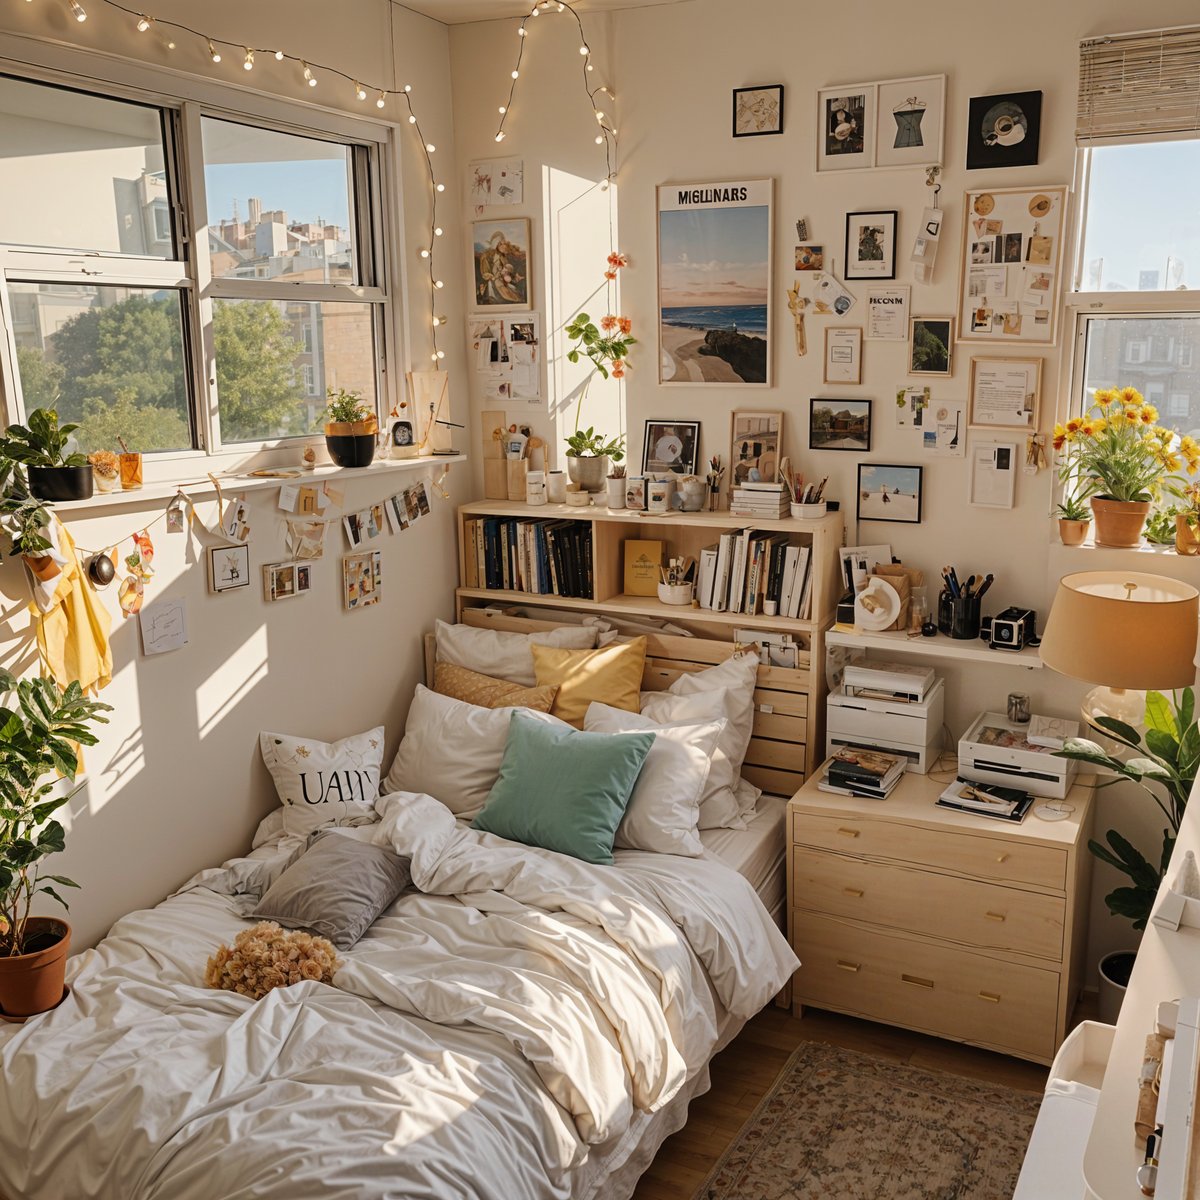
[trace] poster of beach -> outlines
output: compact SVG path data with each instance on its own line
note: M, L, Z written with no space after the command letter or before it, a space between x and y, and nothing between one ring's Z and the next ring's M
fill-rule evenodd
M858 495L857 516L859 520L877 520L919 524L921 519L922 499L922 467L860 463L858 467Z
M772 239L772 180L664 185L658 188L659 242L660 382L769 385Z

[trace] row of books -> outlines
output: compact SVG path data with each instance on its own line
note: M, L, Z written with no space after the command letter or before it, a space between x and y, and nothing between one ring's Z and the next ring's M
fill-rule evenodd
M730 512L734 515L746 515L764 518L780 518L788 516L790 509L790 497L783 483L768 484L764 483L745 483L734 488L731 493Z
M566 520L544 520L484 516L465 519L464 524L464 581L466 587L527 592L533 594L589 599L593 596L593 554L591 525L587 522Z
M854 747L842 747L826 762L825 775L817 784L820 790L837 794L883 800L895 788L907 770L907 758L876 750Z
M723 532L717 544L700 551L697 598L700 608L752 615L765 611L765 602L773 603L775 616L806 620L811 616L813 579L811 547L791 543L787 534L748 530Z

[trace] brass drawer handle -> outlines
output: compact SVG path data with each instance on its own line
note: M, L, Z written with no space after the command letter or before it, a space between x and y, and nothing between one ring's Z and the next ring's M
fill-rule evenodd
M862 963L853 963L843 960L837 960L836 966L840 969L854 973L858 972L861 968Z
M981 991L978 994L979 998L990 1003L1000 1003L1001 998L999 994Z
M839 834L853 838L860 836L860 831L856 829L852 829L843 827L839 827L837 831Z
M901 978L904 983L929 989L934 989L934 981L912 976L907 974L902 974Z
M986 911L985 916L989 920L1002 923L1006 921L1006 915L990 911Z
M844 894L856 898L862 898L865 894L863 889L860 889L847 887L843 889Z
M1005 853L998 856L996 860L998 864L1004 864L1010 858L1010 854Z

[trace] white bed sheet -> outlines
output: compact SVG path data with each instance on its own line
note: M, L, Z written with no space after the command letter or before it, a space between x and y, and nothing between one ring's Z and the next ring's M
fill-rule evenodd
M747 879L768 911L773 913L782 905L786 891L785 849L787 800L781 797L762 794L745 830L713 829L701 831L701 840L707 852Z

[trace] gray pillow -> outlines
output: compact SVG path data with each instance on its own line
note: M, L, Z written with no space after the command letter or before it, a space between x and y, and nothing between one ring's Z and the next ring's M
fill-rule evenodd
M287 929L302 928L328 939L341 951L352 948L384 909L389 906L411 881L410 860L392 851L327 830L315 834L305 852L277 878L262 897L251 918L274 921Z

